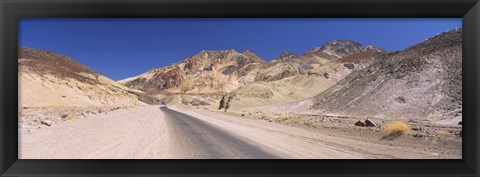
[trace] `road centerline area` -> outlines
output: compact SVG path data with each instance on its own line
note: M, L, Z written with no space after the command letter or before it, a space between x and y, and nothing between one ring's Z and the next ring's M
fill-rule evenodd
M194 117L165 107L159 107L165 113L165 117L171 129L173 138L177 147L176 151L184 151L176 153L188 155L187 158L198 158L202 159L206 158L227 159L235 158L260 159L273 159L280 158L263 150L262 148L245 141L222 129Z

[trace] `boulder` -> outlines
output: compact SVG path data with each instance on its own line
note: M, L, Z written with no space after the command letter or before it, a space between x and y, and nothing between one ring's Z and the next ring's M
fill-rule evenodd
M356 66L354 64L350 63L345 63L344 66L345 67L348 69L352 69Z
M51 126L53 122L50 120L42 120L41 123L48 126Z
M355 124L355 126L359 126L363 127L367 125L365 123L361 121L357 121Z
M372 120L369 118L368 117L365 121L366 126L369 127L377 127L376 123Z

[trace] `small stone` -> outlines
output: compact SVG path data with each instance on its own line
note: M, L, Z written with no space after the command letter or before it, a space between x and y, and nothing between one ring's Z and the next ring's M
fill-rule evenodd
M359 126L363 127L367 125L365 123L361 121L357 121L355 124L355 126Z
M413 127L412 130L415 131L419 131L424 129L420 127L419 127Z
M418 138L424 137L424 135L417 133L416 133L412 136Z
M377 126L374 121L369 118L368 117L365 121L366 126L369 127L377 127Z

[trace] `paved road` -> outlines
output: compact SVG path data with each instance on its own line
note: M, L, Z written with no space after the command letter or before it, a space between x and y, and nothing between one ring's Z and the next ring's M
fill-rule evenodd
M279 157L267 152L260 146L236 136L226 131L222 128L191 116L177 111L172 110L166 107L159 107L165 113L165 117L170 128L173 137L175 150L191 158L212 158L216 159L235 158L275 159Z

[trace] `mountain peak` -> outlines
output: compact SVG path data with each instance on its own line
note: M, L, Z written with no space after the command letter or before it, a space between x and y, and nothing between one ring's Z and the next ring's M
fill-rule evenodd
M254 62L259 63L264 63L265 61L260 57L254 53L250 50L246 50L241 53L241 54L245 56Z
M334 40L324 43L321 47L317 47L310 50L306 52L306 54L319 53L323 53L334 57L335 58L340 58L345 57L352 54L368 51L384 52L386 51L382 48L376 46L370 45L364 46L360 43L355 41L349 40Z
M254 54L252 51L247 49L248 50L243 51L242 54L247 55Z
M321 51L326 52L336 53L342 56L348 53L349 54L352 52L356 52L361 51L363 47L362 46L359 42L357 42L350 40L334 40L324 44L320 49Z
M271 61L275 61L286 60L292 59L298 57L298 56L290 52L286 51L285 51L281 53Z
M203 50L201 51L209 54L218 54L233 53L239 53L234 49L227 49L225 50Z
M386 52L383 48L371 45L368 45L364 47L364 51L369 51L382 52Z

